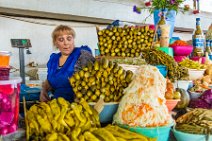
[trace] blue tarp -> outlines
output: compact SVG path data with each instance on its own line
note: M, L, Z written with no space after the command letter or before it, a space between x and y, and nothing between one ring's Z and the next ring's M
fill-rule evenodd
M25 97L26 101L34 101L39 100L40 93L41 89L39 88L31 88L24 84L21 85L20 97L20 101L23 101L23 97Z

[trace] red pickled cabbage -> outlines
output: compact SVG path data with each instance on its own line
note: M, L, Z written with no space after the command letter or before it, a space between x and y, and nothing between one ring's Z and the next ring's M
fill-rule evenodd
M189 106L189 107L194 108L201 108L208 109L212 108L211 105L204 100L199 98L200 99L191 100Z
M211 89L204 91L204 92L200 97L200 99L202 99L208 103L208 104L212 104L212 89Z

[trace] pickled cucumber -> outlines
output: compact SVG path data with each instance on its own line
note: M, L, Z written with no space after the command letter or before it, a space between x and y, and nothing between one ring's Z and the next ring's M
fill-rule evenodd
M69 80L74 92L77 99L79 99L83 98L87 101L92 102L97 102L100 97L100 95L104 95L104 101L106 102L119 101L123 95L123 91L128 85L131 81L132 80L133 72L129 70L127 71L126 71L120 66L115 61L114 63L105 58L102 58L102 59L95 61L93 65L91 65L85 67L89 69L86 72L84 68L74 74Z
M154 30L150 29L149 26L140 26L136 27L130 26L125 26L123 27L113 27L109 29L98 30L97 32L99 43L100 55L103 56L111 56L130 57L138 57L140 54L141 50L146 48L150 48L152 44L154 35Z

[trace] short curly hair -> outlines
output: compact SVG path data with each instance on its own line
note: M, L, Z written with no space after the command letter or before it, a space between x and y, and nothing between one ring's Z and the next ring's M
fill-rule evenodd
M73 28L70 27L66 25L60 25L56 27L52 33L52 39L54 47L55 45L55 44L57 37L65 34L70 35L74 36L72 37L75 38L76 34Z

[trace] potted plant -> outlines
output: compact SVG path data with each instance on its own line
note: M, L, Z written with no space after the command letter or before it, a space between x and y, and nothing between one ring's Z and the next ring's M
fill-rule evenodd
M146 9L148 10L150 14L147 18L151 15L153 14L154 16L154 24L157 25L163 15L165 18L165 23L170 25L170 37L172 37L172 35L174 28L175 18L178 11L180 11L184 12L189 10L190 9L188 5L184 5L184 7L180 7L183 3L186 0L150 0L146 2L145 2L139 6L135 6L133 7L133 11L139 14L141 13L141 11Z

